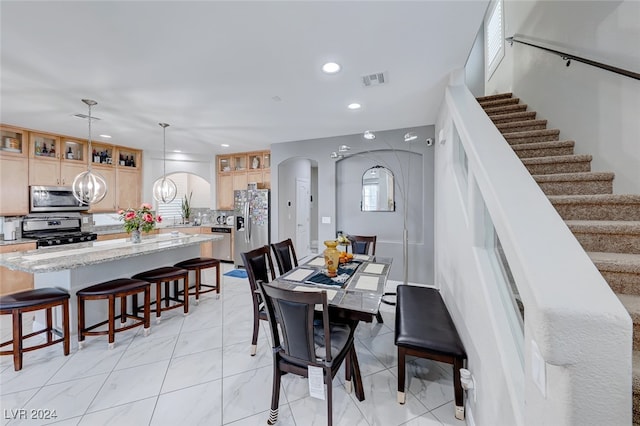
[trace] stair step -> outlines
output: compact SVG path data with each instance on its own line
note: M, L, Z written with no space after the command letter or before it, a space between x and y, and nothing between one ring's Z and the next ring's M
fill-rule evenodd
M640 346L640 296L629 295L621 294L616 294L619 299L623 305L629 313L633 322L633 350L635 351L639 350ZM636 367L636 360L634 355L633 364ZM636 368L633 369L635 376Z
M510 105L518 104L520 101L520 99L511 97L512 98L503 98L491 100L483 101L479 102L482 108L485 109L497 107L499 106Z
M534 180L536 181L542 190L547 196L554 195L573 195L596 194L611 194L613 191L613 180L615 176L613 173L605 172L588 172L586 173L563 173L543 175L533 175Z
M495 100L499 99L510 98L512 97L512 93L508 92L510 93L503 93L497 94L478 97L476 99L479 103L487 101Z
M547 124L547 120L538 119L540 120L529 119L529 120L506 122L496 124L496 126L503 134L506 133L536 130L541 130L546 129Z
M536 175L562 173L566 173L589 172L591 168L592 155L565 155L563 156L540 157L532 158L526 158L522 159L523 164L532 175Z
M550 196L548 198L564 220L611 220L634 221L640 221L640 195L598 194L593 194L589 195L572 195Z
M615 293L626 294L640 296L640 254L620 253L592 252L587 252L590 258Z
M586 252L602 252L640 254L640 221L606 221L584 220L567 220L565 222Z
M496 125L502 123L506 123L518 121L530 120L534 120L536 116L536 111L525 111L523 112L507 113L491 116L489 117Z
M575 142L573 141L551 141L549 142L543 142L531 143L512 145L513 150L515 151L519 158L532 158L550 156L560 156L573 155Z
M559 136L560 132L558 129L544 129L542 130L537 130L517 132L507 133L503 133L503 137L506 139L509 144L518 144L538 142L555 141L559 140Z
M485 109L485 111L490 117L495 115L499 115L516 112L524 112L527 108L527 104L519 104L515 105L509 105L490 108Z

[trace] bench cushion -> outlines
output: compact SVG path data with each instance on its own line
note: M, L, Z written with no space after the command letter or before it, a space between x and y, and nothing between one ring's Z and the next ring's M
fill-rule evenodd
M142 290L151 284L147 281L135 279L121 278L96 284L79 290L76 294L78 296L107 296L113 294L117 294L120 292L126 292L138 289Z
M70 298L69 293L61 289L55 288L42 288L38 289L33 289L6 295L0 297L0 310L8 310L29 307L61 301Z
M179 262L173 266L184 269L205 268L214 267L220 264L220 262L218 259L207 257L198 257Z
M399 285L397 289L396 324L395 329L395 345L416 350L426 350L466 358L466 354L458 333L438 290L429 288L405 285Z
M152 282L167 280L173 280L185 275L188 275L188 270L183 269L176 267L162 267L150 270L137 274L132 277L134 279L144 280Z

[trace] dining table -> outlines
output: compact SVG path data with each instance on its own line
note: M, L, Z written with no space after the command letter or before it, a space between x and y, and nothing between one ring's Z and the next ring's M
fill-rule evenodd
M356 254L350 262L341 263L335 277L328 277L323 254L311 257L290 271L277 277L271 284L281 288L298 291L320 291L325 290L327 294L330 318L348 322L355 328L359 322L372 322L378 312L393 259L384 257ZM363 385L360 377L355 375L356 365L351 374L354 381L354 391L359 401L365 400ZM352 361L357 364L357 358Z

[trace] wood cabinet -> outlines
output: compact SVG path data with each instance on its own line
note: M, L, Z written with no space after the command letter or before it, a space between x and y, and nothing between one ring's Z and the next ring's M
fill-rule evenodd
M137 170L128 170L118 167L116 175L116 189L117 209L138 208L141 203L141 173Z
M29 209L28 188L28 136L27 132L21 129L8 126L0 126L0 216L15 216L28 214Z
M0 267L0 295L7 294L34 288L34 281L33 274L25 272L11 270L4 267ZM13 244L0 246L0 253L6 253L22 251L35 250L37 245L34 243L19 243L17 244Z
M115 212L120 209L133 208L138 208L141 203L142 183L141 168L142 151L126 147L112 145L96 144L92 152L93 169L104 177L107 183L107 194L101 202L91 206L90 213L109 212Z
M95 204L92 204L89 211L92 213L105 212L115 212L117 209L117 204L116 171L113 167L97 165L92 165L92 171L102 176L105 180L107 187L107 192L103 200Z
M257 151L253 152L237 153L217 156L216 160L217 168L217 209L233 209L234 199L233 190L246 190L249 183L257 183L266 188L270 188L270 151Z
M10 126L0 126L0 156L14 156L25 157L28 150L28 143L27 132L19 128L15 128Z

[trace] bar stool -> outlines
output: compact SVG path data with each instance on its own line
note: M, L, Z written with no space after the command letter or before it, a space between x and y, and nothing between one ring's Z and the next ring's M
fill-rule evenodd
M108 349L113 349L115 345L115 333L125 331L143 324L145 337L149 334L150 328L150 283L142 280L123 278L108 281L90 286L80 290L76 293L78 304L78 331L79 349L83 348L85 336L109 335ZM87 327L85 323L85 300L103 300L108 299L108 319ZM143 316L138 316L137 297L139 293L144 293ZM127 296L132 296L132 314L127 313ZM116 298L120 298L120 314L116 316ZM100 331L91 331L107 323L109 329ZM121 327L116 329L115 325L116 319L121 319ZM133 323L126 325L128 319L133 319Z
M185 317L188 313L188 301L189 297L183 293L188 293L189 284L188 283L188 270L176 267L161 267L136 274L131 278L143 280L156 285L156 293L155 300L150 303L156 305L156 323L160 323L161 312L182 307L183 307ZM174 290L172 297L169 285L172 280L174 283ZM179 291L178 283L181 279L183 283L183 292ZM173 305L170 305L170 301L177 302ZM164 296L161 292L164 286ZM182 300L178 297L183 294ZM163 299L165 307L162 306Z
M58 343L63 342L63 352L65 356L69 354L70 347L69 328L69 300L70 296L66 291L55 288L41 288L0 296L0 315L12 314L13 333L11 340L0 343L0 347L12 344L12 350L6 350L0 351L0 355L13 354L14 370L18 371L22 369L23 353L35 350ZM46 328L23 336L22 319L22 313L46 309ZM54 333L58 334L53 325L53 307L62 307L62 337L58 339L53 338ZM24 340L42 333L46 333L46 343L24 348L22 344Z
M221 287L220 278L220 262L218 259L207 257L196 257L178 263L173 266L193 271L195 271L195 285L188 288L195 290L188 295L195 295L196 303L198 305L200 294L216 291L216 296L219 300ZM216 268L216 285L206 284L202 282L201 270L210 268ZM207 287L207 290L201 290L201 287Z

